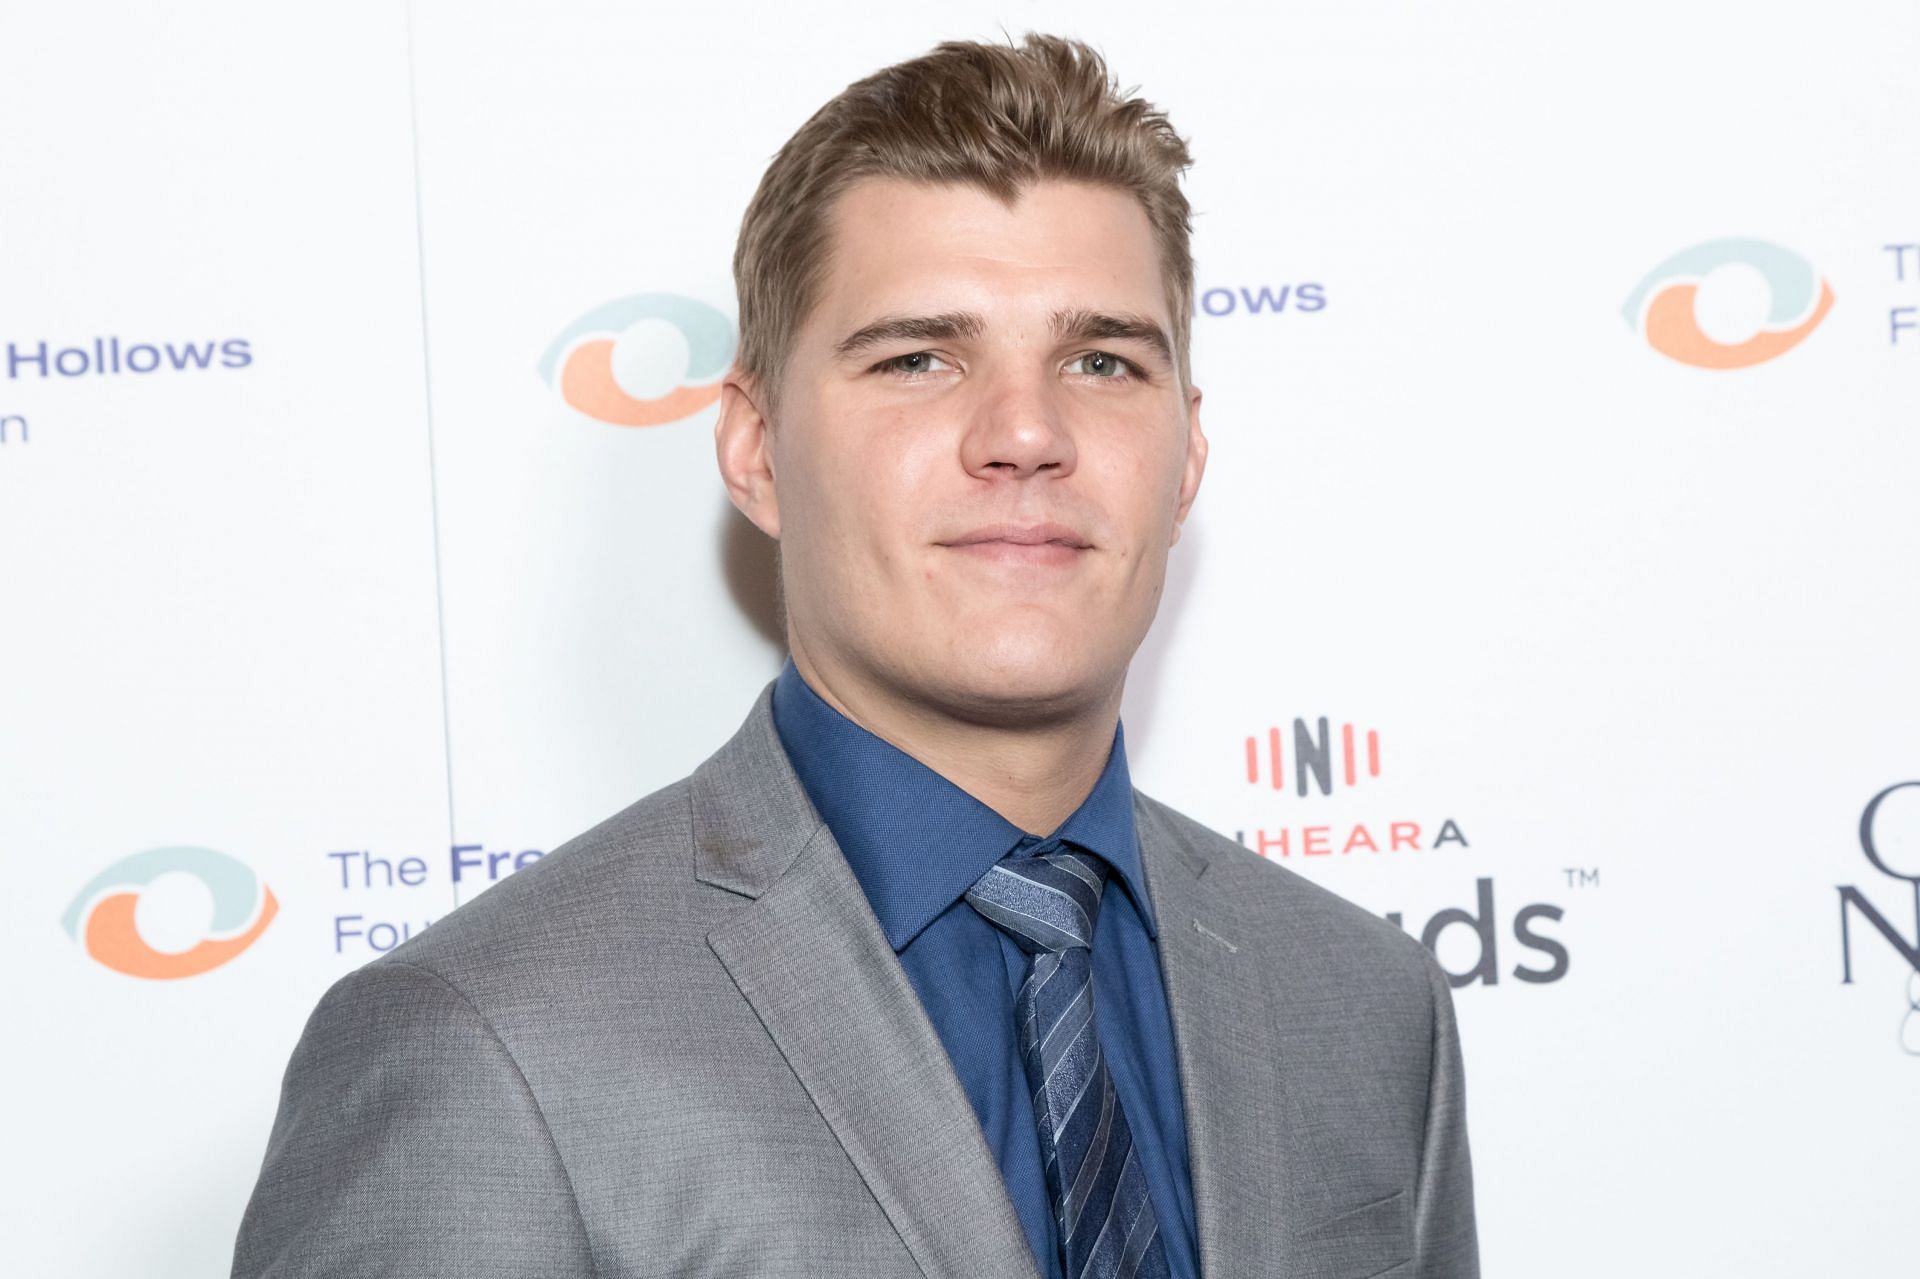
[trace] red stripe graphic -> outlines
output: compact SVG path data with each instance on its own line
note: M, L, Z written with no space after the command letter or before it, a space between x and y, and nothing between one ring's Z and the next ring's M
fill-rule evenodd
M1296 718L1291 724L1299 754L1297 791L1304 798L1312 789L1328 795L1336 785L1355 786L1360 779L1359 738L1365 732L1365 776L1378 779L1383 772L1381 734L1375 730L1362 730L1349 721L1339 725L1338 772L1335 768L1333 735L1327 717L1310 721ZM1276 725L1266 731L1270 788L1279 791L1294 789L1287 778L1283 727ZM1258 735L1248 735L1244 739L1246 781L1257 786L1262 766Z

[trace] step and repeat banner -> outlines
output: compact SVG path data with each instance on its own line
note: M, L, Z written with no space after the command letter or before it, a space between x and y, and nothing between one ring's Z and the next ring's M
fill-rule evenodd
M711 461L717 382L735 348L730 255L740 213L772 151L846 82L946 39L1048 30L1089 39L1193 141L1195 364L1214 459L1124 708L1137 784L1418 937L1452 974L1464 1037L1485 1272L1496 1277L1911 1275L1920 1108L1920 4L1395 5L706 3L7 4L0 11L0 438L0 1019L7 1098L0 1272L107 1277L224 1275L291 1047L322 990L592 824L689 770L729 733L781 661L769 544L730 509Z

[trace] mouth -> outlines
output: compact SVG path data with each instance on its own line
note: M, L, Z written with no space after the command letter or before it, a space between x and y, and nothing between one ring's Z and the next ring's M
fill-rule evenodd
M1042 523L1033 525L1000 524L981 527L936 544L973 557L1014 564L1061 565L1076 562L1083 553L1092 549L1092 543L1072 527L1056 523Z

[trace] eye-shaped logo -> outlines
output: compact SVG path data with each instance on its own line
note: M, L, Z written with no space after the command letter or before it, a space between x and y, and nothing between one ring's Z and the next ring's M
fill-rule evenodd
M1673 255L1650 272L1635 288L1622 309L1628 324L1660 352L1684 364L1709 369L1735 369L1759 364L1792 349L1820 324L1834 303L1834 291L1803 256L1760 240L1721 239L1699 244ZM1757 270L1770 292L1769 310L1760 330L1744 342L1724 344L1701 330L1694 306L1702 283L1715 269L1733 264Z
M175 979L199 975L230 961L257 940L277 913L278 904L271 891L246 865L226 854L198 847L170 847L150 850L124 858L96 876L75 897L61 919L63 927L93 959L116 972L151 979ZM180 914L192 915L193 900L204 894L211 896L211 919L177 952L154 948L137 928L136 914L149 887L158 884L176 918L159 922L178 925ZM170 890L185 887L188 900Z
M539 375L575 410L605 423L624 426L654 426L680 421L713 403L719 398L719 381L737 349L734 326L726 316L704 303L672 294L640 294L610 302L586 312L562 331L538 362Z

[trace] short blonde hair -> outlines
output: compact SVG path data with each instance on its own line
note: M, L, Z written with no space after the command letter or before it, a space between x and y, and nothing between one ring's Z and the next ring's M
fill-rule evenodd
M1174 328L1172 339L1181 382L1190 385L1189 350L1193 292L1189 205L1178 183L1192 158L1163 111L1117 87L1098 52L1079 40L1029 33L1019 46L946 41L924 56L888 67L854 83L818 110L775 155L745 212L734 258L740 325L739 370L773 395L797 332L816 301L827 267L831 210L837 198L860 179L879 177L978 187L1013 205L1025 186L1041 179L1079 180L1123 189L1141 202L1157 244Z

